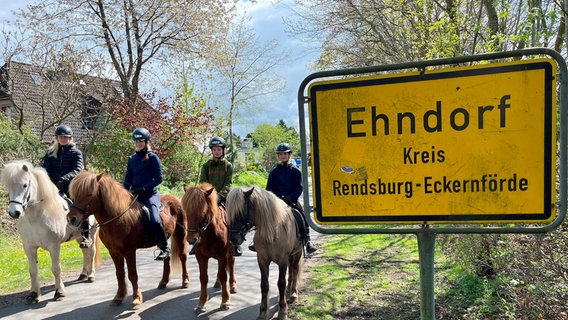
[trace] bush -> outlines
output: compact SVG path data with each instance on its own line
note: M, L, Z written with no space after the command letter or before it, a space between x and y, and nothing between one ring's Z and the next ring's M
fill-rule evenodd
M0 165L2 166L9 161L17 159L27 159L35 165L40 165L43 156L45 152L44 147L38 137L26 126L18 129L14 121L8 118L4 114L0 114Z

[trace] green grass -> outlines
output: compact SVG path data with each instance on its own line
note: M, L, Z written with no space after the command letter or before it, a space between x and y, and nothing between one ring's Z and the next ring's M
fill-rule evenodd
M0 234L0 251L3 257L0 260L0 295L27 290L30 290L30 278L27 258L24 251L20 237L16 235L7 236ZM78 277L82 269L83 257L77 241L71 241L62 244L60 259L63 274L74 275ZM38 249L38 268L40 281L46 280L50 285L53 284L53 275L51 271L51 261L48 250ZM105 247L101 244L101 258L110 257Z
M376 318L376 309L380 307L387 311L392 310L392 319L398 319L404 304L414 304L418 306L410 310L415 315L417 310L419 316L419 301L415 294L419 288L419 269L416 237L400 235L373 235L325 235L325 241L321 246L322 257L315 265L311 265L306 270L308 275L298 303L292 307L289 315L291 319L306 319L304 320L351 318L358 316L367 319L388 319L388 315ZM402 291L398 298L378 301L378 297L385 291ZM414 294L414 298L409 298L409 293ZM408 301L401 303L399 299Z

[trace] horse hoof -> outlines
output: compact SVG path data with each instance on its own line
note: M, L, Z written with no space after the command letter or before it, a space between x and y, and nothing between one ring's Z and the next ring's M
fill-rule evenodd
M142 299L140 298L135 298L134 300L133 298L132 304L133 306L137 306L141 304L142 303Z
M237 293L237 288L238 287L234 286L230 288L230 293L233 294Z
M56 289L54 296L54 301L61 301L65 298L65 294L58 289Z
M230 309L230 304L228 303L222 303L220 307L221 312L222 311L225 311Z
M287 320L287 314L280 314L279 312L277 319L278 320Z
M91 283L95 282L95 278L94 276L90 276L87 278L87 282L90 283Z
M182 284L182 288L188 288L189 286L189 281L183 281Z
M167 283L160 282L158 286L158 289L165 289L167 285Z
M77 280L78 281L82 281L87 279L88 278L86 274L80 274L80 275Z
M25 298L26 300L26 304L34 304L39 302L38 295L36 292L30 292L30 294Z
M206 306L202 305L204 306L197 306L195 310L196 313L199 314L206 312Z
M114 299L113 301L112 299L111 306L118 306L122 305L122 300Z
M298 296L295 294L291 295L287 300L287 302L291 304L291 303L295 303L298 299Z

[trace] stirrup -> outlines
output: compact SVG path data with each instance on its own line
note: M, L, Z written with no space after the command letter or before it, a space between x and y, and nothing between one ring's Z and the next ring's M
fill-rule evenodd
M254 252L256 252L256 250L254 244L255 243L252 243L248 246L249 250L250 250Z
M168 258L170 255L169 249L165 249L160 252L160 253L154 260L158 261L162 261Z
M80 248L89 248L91 246L92 242L90 238L84 237L83 238L79 244Z

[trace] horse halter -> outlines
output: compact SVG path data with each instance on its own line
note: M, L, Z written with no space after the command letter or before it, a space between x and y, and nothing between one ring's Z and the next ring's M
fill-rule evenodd
M207 217L206 213L205 212L205 216L202 221L199 227L197 228L192 228L188 226L187 231L189 233L198 233L198 235L197 239L195 243L198 243L202 233L206 230L211 222Z
M250 223L250 210L251 204L250 199L246 196L245 202L246 206L246 210L245 214L239 214L237 219L238 223L238 228L234 229L230 229L230 233L232 234L236 234L241 235L242 239L246 240L245 236L254 226L254 224Z
M20 201L12 199L9 200L9 204L14 203L18 205L21 205L24 211L26 210L28 206L37 204L38 203L42 201L43 200L38 200L30 203L31 195L30 189L30 185L26 184L25 186L24 184L25 192L25 193L22 201Z

